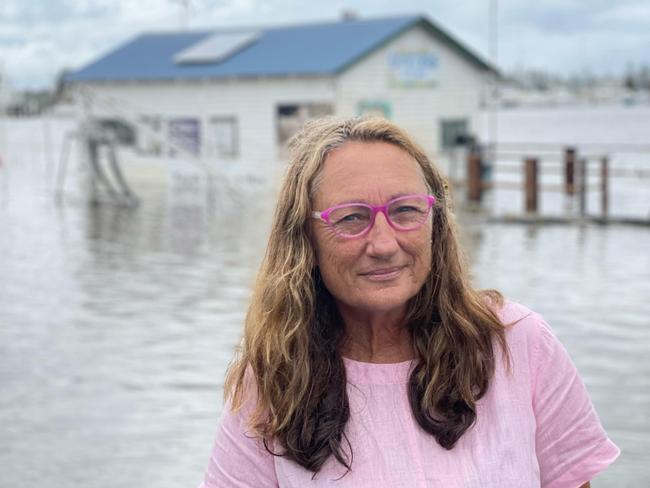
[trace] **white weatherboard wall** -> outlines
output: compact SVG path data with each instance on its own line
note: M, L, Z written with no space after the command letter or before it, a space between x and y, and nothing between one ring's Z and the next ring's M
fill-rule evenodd
M267 78L219 81L179 82L109 82L84 85L92 95L92 115L102 117L123 117L127 120L135 121L142 115L159 116L163 118L188 117L198 117L201 121L201 141L208 141L207 133L210 117L226 117L233 116L238 120L239 156L233 160L223 161L222 164L268 165L278 162L276 115L278 105L300 103L334 103L334 83L332 79L324 78Z
M200 118L202 151L212 139L210 119L214 117L233 117L237 120L238 156L228 159L207 161L218 166L230 168L240 166L260 169L283 167L278 145L277 106L310 103L332 103L336 114L344 116L358 115L360 103L385 103L390 109L389 117L414 135L433 159L440 161L443 171L449 173L440 151L440 121L444 119L467 119L473 132L478 133L479 107L489 75L432 35L423 27L415 26L359 61L335 77L297 77L186 81L80 83L91 95L91 114L98 117L120 118L137 123L143 116L160 116L163 120L171 118ZM388 57L397 53L424 53L436 59L437 64L433 74L434 86L395 86L390 83L391 70Z
M472 131L476 134L478 127L479 107L488 77L486 73L463 58L450 47L436 39L424 29L416 26L382 47L341 74L337 80L336 99L336 111L342 115L357 115L360 101L384 101L391 109L391 119L411 133L430 155L437 160L440 146L440 119L464 118L468 119ZM433 54L439 60L435 86L423 87L393 87L390 83L390 68L388 62L388 55L401 52L424 52Z

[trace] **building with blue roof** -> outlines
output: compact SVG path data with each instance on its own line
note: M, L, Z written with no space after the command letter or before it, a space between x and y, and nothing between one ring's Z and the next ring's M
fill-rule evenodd
M488 83L497 74L490 65L432 21L422 16L408 15L374 19L354 19L300 25L222 29L193 32L146 33L134 38L67 76L66 81L70 91L78 96L86 115L108 126L119 124L134 132L129 157L144 159L198 159L217 167L247 166L262 168L284 160L286 141L309 118L329 114L349 115L373 113L392 119L412 133L432 156L442 161L459 134L475 132Z

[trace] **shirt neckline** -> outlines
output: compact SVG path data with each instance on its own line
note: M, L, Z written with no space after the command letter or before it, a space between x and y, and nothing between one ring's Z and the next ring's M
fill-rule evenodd
M355 384L373 384L377 385L386 384L407 384L410 373L416 362L414 359L396 363L371 363L358 361L343 357L346 370L347 382Z

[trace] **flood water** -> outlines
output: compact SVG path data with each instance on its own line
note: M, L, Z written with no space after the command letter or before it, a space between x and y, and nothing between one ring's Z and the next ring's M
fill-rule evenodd
M55 487L88 486L102 488L153 486L163 488L196 486L203 476L221 406L223 376L240 334L251 283L262 254L268 222L269 198L255 198L260 188L244 187L216 200L178 200L168 193L143 194L140 207L88 206L72 189L75 174L71 174L63 200L56 204L52 191L62 136L69 126L65 121L22 120L5 123L8 145L0 172L0 410L0 487L43 485ZM459 215L475 285L497 289L543 314L570 352L585 381L606 430L624 452L617 462L591 485L597 487L650 487L650 282L650 228L627 226L531 226L488 223L479 215ZM524 122L535 128L542 118L550 126L557 113L520 111L503 115L500 128L502 138L515 140ZM646 190L647 199L619 209L633 213L650 210L650 179L633 191ZM636 120L650 121L650 109L627 113Z

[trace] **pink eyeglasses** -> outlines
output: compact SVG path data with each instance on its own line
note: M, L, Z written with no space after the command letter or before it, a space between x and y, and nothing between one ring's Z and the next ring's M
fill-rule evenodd
M373 225L378 212L383 213L390 226L399 231L408 231L418 229L425 223L436 200L434 195L407 195L392 199L382 205L374 206L361 203L351 203L334 206L323 211L313 211L312 217L323 221L340 236L346 238L359 238L369 232Z

